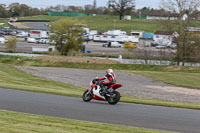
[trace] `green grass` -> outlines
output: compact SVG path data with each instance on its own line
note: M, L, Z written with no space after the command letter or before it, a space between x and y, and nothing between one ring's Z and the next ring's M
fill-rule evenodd
M32 16L34 17L18 18L21 20L48 20L53 21L65 18L66 19L72 19L70 18L77 19L83 22L88 25L89 28L92 29L101 31L105 31L113 29L120 29L129 32L133 30L143 30L147 32L154 32L157 30L162 29L162 26L161 26L159 21L157 20L136 19L134 19L130 21L126 21L124 20L120 21L118 17L114 16L85 16L75 17L57 16Z
M85 23L91 29L101 31L103 32L108 30L115 29L119 29L125 31L129 33L133 30L142 30L146 32L154 32L157 30L168 30L167 27L168 26L162 26L164 25L163 22L166 23L174 23L174 21L164 21L156 20L138 19L133 19L129 21L125 20L121 20L121 22L117 16L83 16L75 17L59 16L55 16L39 15L41 16L22 17L17 18L20 20L44 20L55 21L61 19L76 19L81 22ZM196 21L191 22L191 26L198 27L199 27L200 22ZM8 26L7 23L8 19L0 19L0 22L5 22L6 24L6 26ZM175 25L174 29L178 28Z
M31 133L35 132L40 133L168 133L164 131L146 129L142 128L137 128L133 127L116 125L99 123L95 122L91 122L76 120L59 118L51 117L36 115L22 113L18 113L9 111L4 111L0 110L0 132L7 133Z
M169 107L182 108L191 109L200 110L200 104L198 103L192 103L180 102L176 102L168 101L157 99L150 99L144 98L134 97L126 96L122 96L121 100L119 101L124 102L139 104L151 105L156 106L162 106Z
M198 72L163 72L147 71L135 71L132 73L134 73L146 76L158 81L160 81L171 84L179 86L194 88L200 88L200 73Z
M30 74L27 74L23 72L18 70L15 68L8 65L0 64L0 88L5 88L22 90L29 91L45 93L48 93L62 95L77 97L80 97L82 93L83 93L85 89L80 88L70 85L42 78L37 77Z
M166 24L172 23L172 24L176 21L164 21L156 20L138 19L133 19L129 21L125 20L119 20L119 17L115 16L82 16L76 17L58 16L48 16L42 15L40 16L36 16L19 18L19 20L45 20L54 21L65 18L66 19L78 19L78 20L83 22L88 25L89 28L94 30L103 31L101 32L113 29L120 29L129 33L133 30L142 30L146 32L154 32L157 30L168 30L167 27L162 25L167 25L162 23L168 23ZM199 27L200 22L196 21L191 22L191 26L198 27ZM176 26L173 28L175 29L178 27Z
M10 19L5 19L7 18L3 19L0 19L0 23L4 23L5 25L3 26L7 27L10 27L8 23L8 20ZM1 28L1 27L0 26L0 28Z

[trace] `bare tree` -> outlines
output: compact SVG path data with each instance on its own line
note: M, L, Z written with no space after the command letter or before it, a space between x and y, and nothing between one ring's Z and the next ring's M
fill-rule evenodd
M200 0L162 0L162 5L160 6L166 10L167 10L172 13L176 13L178 14L178 18L176 21L168 23L167 25L168 29L174 30L178 33L179 37L178 35L176 39L177 48L176 59L178 65L179 65L181 60L183 62L182 65L186 64L185 63L185 61L187 61L191 55L194 45L195 44L193 40L191 40L192 37L194 39L195 36L191 35L193 34L189 29L194 26L194 22L193 21L196 17L194 12L196 12L200 6ZM169 25L170 24L172 25Z
M125 14L125 13L130 14L131 14L131 11L135 10L135 0L109 0L109 4L108 2L109 7L113 9L119 14L120 18L121 21L122 19Z

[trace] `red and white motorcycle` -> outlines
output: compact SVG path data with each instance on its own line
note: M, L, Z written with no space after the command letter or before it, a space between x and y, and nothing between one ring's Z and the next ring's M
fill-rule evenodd
M90 83L91 88L87 90L84 92L82 97L83 101L88 102L92 100L93 99L102 101L106 101L110 104L115 104L119 102L120 98L120 93L117 91L115 90L121 87L123 86L120 84L115 84L108 86L108 88L106 92L106 94L102 94L102 91L99 84L100 84L101 81L94 80L93 79Z

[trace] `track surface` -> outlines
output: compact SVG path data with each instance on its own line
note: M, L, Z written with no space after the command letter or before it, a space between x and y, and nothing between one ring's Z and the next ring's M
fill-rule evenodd
M29 22L31 23L26 23L24 24L30 27L37 28L35 29L47 30L48 32L49 28L46 26L44 25L49 23L45 22Z
M119 103L116 105L110 105L104 102L94 101L89 102L91 103L84 103L81 99L77 98L68 97L52 95L20 91L16 90L2 89L0 87L0 109L21 112L36 114L59 117L75 119L82 120L99 122L116 124L147 128L164 130L180 132L191 133L199 133L200 129L199 125L200 121L200 111L195 110L179 109L175 108L159 107L135 104L123 103Z

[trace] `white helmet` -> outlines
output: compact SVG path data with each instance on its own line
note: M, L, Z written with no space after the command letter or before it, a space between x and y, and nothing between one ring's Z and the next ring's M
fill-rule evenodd
M106 74L110 75L112 72L113 76L115 76L116 78L115 72L114 74L113 69L107 69L106 72Z
M111 69L107 69L106 72L107 74L112 73L113 73L113 70Z

